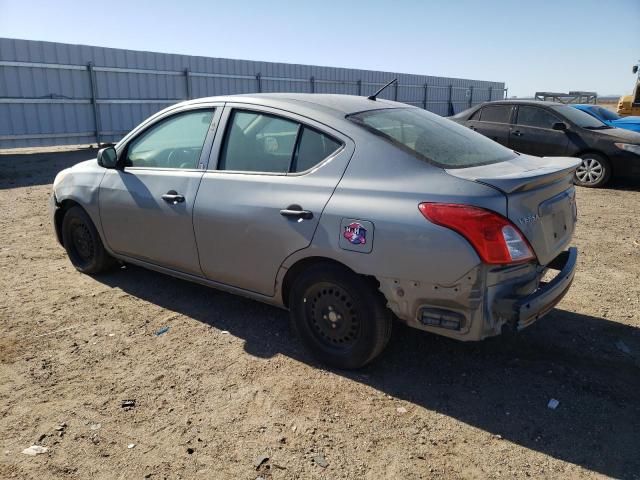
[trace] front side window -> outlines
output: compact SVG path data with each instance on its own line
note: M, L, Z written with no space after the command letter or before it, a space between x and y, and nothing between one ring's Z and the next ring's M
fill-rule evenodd
M505 123L509 123L510 119L511 111L511 105L494 105L492 106L486 106L482 108L481 112L480 121L486 122Z
M125 165L132 167L191 169L197 168L204 143L213 116L214 110L198 110L178 114L161 121L147 130L128 144Z
M500 162L514 158L517 154L492 140L452 121L418 108L398 108L367 111L351 115L348 118L371 132L384 138L400 148L444 168L462 168Z
M552 129L553 124L560 121L557 117L540 108L528 106L519 106L517 117L517 124L527 126L529 126L547 129Z
M562 105L560 106L553 106L552 109L557 113L580 127L588 129L606 129L611 128L601 121L585 112L568 105Z
M280 173L301 172L313 167L329 156L342 145L328 136L294 121L273 115L249 111L235 110L231 116L225 142L222 150L218 170Z

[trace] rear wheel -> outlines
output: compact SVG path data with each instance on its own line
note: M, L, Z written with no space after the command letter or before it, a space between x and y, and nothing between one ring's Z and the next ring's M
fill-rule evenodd
M575 184L586 187L602 187L607 183L611 176L611 168L607 159L602 155L594 153L588 153L581 155L582 162L575 171Z
M367 279L336 265L319 264L311 267L296 278L290 296L290 306L292 325L307 348L321 361L333 367L347 369L359 368L370 362L383 351L391 336L392 317L390 311L386 308L383 297Z
M80 206L74 206L65 212L62 222L62 232L63 244L70 260L76 269L83 273L90 274L94 274L99 273L115 265L115 260L107 253L96 229L88 214Z

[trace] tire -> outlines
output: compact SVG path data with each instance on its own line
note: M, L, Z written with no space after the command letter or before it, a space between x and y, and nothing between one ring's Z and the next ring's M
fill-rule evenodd
M74 206L65 212L62 222L62 234L63 244L69 258L74 267L79 271L86 274L96 274L107 270L115 265L116 261L106 251L98 233L93 223L87 213L80 206Z
M580 156L582 159L582 164L578 167L574 176L574 181L577 185L592 188L596 188L604 186L610 179L612 171L609 161L602 155L595 153L586 153Z
M391 337L392 315L385 305L384 298L367 279L337 265L318 264L308 268L295 279L290 295L289 303L292 327L304 344L317 359L330 366L341 369L357 369L369 363L383 351Z

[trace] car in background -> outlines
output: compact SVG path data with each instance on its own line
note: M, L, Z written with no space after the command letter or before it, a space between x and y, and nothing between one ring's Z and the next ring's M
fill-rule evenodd
M587 104L575 104L570 106L572 106L591 115L606 124L612 127L621 128L637 132L640 132L640 116L636 116L622 117L616 113L599 105Z
M477 340L529 326L559 302L573 281L578 251L570 245L576 221L575 190L572 179L579 160L568 158L538 158L517 154L447 119L406 104L353 96L312 94L260 94L197 99L171 106L143 122L114 146L100 150L97 157L60 172L53 181L52 218L57 236L77 271L96 275L120 260L289 309L293 325L306 346L322 361L338 368L356 368L368 363L382 351L390 338L393 317L413 327L460 340ZM546 270L559 270L554 278L543 282Z
M576 169L575 178L576 184L587 187L603 187L612 176L627 177L640 177L640 133L609 126L593 116L569 105L552 102L517 100L506 100L480 104L449 118L476 131L517 152L543 157L562 156L580 157L583 163Z

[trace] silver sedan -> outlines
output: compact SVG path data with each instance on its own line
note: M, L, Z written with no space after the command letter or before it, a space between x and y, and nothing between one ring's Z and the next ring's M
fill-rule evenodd
M59 173L54 182L51 207L57 237L78 271L95 275L122 261L290 309L293 325L305 345L322 361L339 368L359 368L380 354L389 340L394 318L422 330L461 340L477 340L530 325L560 301L572 282L578 253L570 244L576 220L575 193L572 178L579 159L523 156L449 120L405 104L355 96L308 94L260 94L196 99L169 107L143 122L113 147L101 149L96 160L85 161ZM548 269L558 270L551 282L540 281Z

